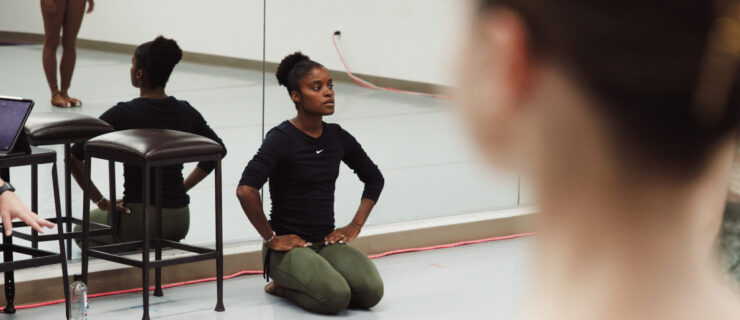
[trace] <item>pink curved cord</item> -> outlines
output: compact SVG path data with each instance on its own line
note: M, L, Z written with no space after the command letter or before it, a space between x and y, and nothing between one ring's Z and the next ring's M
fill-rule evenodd
M398 89L387 87L383 87L377 86L356 76L351 72L346 63L343 57L343 55L336 41L336 34L332 34L332 42L334 46L339 58L343 65L347 73L352 80L359 85L368 89L384 91L394 92L407 94L421 96L426 96L435 98L439 99L450 100L454 100L454 98L442 95L436 94L431 94L419 92Z
M478 244L488 242L507 240L535 235L537 233L525 233L499 237L486 238L478 240L466 241L449 244L425 247L395 250L373 255L369 255L368 258L375 259L397 254L426 251L456 247L473 244ZM188 281L163 285L162 286L163 289L208 282L216 281L216 277ZM88 295L88 298L92 298L130 293L141 292L141 288L130 289L93 294ZM51 301L20 306L16 306L17 310L34 308L64 303L65 299L60 299ZM260 270L243 270L230 275L224 276L224 280L230 279L244 275L254 275L264 273ZM150 286L149 291L154 290L156 286ZM4 310L3 306L0 310Z

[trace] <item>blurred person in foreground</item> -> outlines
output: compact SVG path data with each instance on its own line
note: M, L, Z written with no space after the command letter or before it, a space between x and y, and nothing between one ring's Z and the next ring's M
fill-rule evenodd
M739 104L740 5L735 1L686 0L682 1L528 0L477 0L468 41L462 54L460 104L473 134L487 159L495 165L525 173L533 181L539 197L541 232L537 240L532 293L524 317L530 319L673 319L740 319L740 299L724 278L715 240L720 229L734 150Z

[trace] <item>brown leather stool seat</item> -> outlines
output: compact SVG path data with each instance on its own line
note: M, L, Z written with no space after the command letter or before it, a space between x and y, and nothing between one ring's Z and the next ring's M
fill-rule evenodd
M51 112L47 113L35 113L30 116L25 125L24 130L30 144L35 146L61 144L83 142L96 136L114 131L114 129L106 122L97 118L81 114L68 112Z
M44 113L35 113L30 116L25 125L24 132L30 145L40 146L64 144L64 171L65 179L64 183L65 215L61 221L66 228L62 235L66 240L66 248L67 260L72 257L71 239L83 236L80 232L71 232L73 224L81 224L82 220L72 217L71 192L71 172L69 167L70 151L71 144L83 142L96 136L114 131L113 127L103 120L82 114L69 112L48 112ZM58 234L39 235L34 229L30 234L23 232L14 232L14 236L31 242L33 248L38 248L38 242L57 240ZM32 211L38 212L37 185L37 166L31 166L32 174ZM101 235L109 232L109 228L102 225L93 224L95 231L91 231L93 235ZM58 222L56 218L50 218L49 221L56 223Z
M206 156L220 156L224 150L219 144L209 138L189 133L174 130L156 129L132 129L109 133L89 140L85 145L85 150L89 153L93 153L97 155L109 155L119 161L131 164L149 162L174 161L174 163L193 162L190 159Z
M85 175L90 178L91 170L91 158L108 159L110 199L116 199L115 162L142 167L143 196L142 203L151 204L151 176L154 175L155 205L155 229L150 229L150 213L147 205L143 205L143 241L120 243L89 248L89 226L90 222L89 179L87 179L85 189L83 215L82 275L83 281L87 283L89 256L124 264L142 269L143 319L149 319L149 269L155 269L155 296L162 296L161 279L161 268L165 266L215 259L217 279L217 302L215 311L224 311L223 298L223 278L222 195L221 158L224 151L221 145L208 138L180 131L160 129L133 129L108 133L89 140L86 144ZM168 240L162 238L162 166L198 161L212 161L216 162L215 171L215 249L194 246ZM162 259L162 248L171 248L188 252L192 255ZM142 259L133 259L120 255L134 250L142 250ZM109 211L112 230L116 230L117 212L112 205ZM155 250L155 259L150 261L149 256L152 245ZM151 239L149 230L154 230L156 235Z

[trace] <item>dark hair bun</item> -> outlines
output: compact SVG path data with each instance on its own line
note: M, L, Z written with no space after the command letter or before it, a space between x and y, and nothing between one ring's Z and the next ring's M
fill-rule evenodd
M277 69L276 73L276 77L280 85L288 87L289 85L289 79L288 75L295 65L303 61L310 61L310 58L298 51L285 57L280 63Z
M146 70L146 86L154 88L165 86L174 68L182 58L183 52L175 40L164 38L163 36L159 36L154 40L143 44L138 47L134 53L138 69Z
M182 58L183 53L181 49L175 40L171 39L167 39L160 35L155 40L151 42L150 49L150 53L152 53L150 59L158 63L163 63L167 65L173 66L177 64Z

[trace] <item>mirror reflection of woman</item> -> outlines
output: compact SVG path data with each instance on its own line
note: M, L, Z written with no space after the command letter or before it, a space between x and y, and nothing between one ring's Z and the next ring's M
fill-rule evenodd
M370 308L379 302L384 292L383 282L375 266L363 253L347 244L358 236L379 197L384 185L384 177L354 137L337 124L323 122L323 117L334 114L334 98L333 81L327 69L298 51L283 59L277 70L277 78L280 84L286 87L297 112L296 117L283 122L269 131L260 149L245 169L236 193L249 220L264 240L263 252L264 270L268 278L275 280L264 287L267 293L287 298L307 310L318 313L336 314L348 307ZM352 220L345 226L336 228L334 217L334 191L341 161L347 164L365 185L359 206ZM259 190L269 180L272 208L269 222L263 211Z
M76 62L76 46L77 36L81 26L86 6L88 15L94 8L94 0L41 0L41 9L44 25L44 40L42 57L43 67L51 93L51 105L65 108L75 106L81 106L82 102L78 99L70 97L68 91L70 87ZM61 87L57 79L57 50L60 44L63 48L59 68Z
M476 12L462 58L461 104L470 129L487 159L498 166L525 173L535 185L540 211L541 233L537 235L531 296L525 300L528 319L608 320L687 319L740 319L740 298L723 276L716 240L721 224L740 113L740 2L734 0L645 1L641 0L476 0Z
M222 140L210 126L200 112L188 102L169 95L166 91L167 84L174 69L182 58L183 52L175 40L159 36L153 40L139 45L135 50L131 60L130 77L131 85L139 90L139 97L128 101L118 103L103 113L99 118L109 124L117 131L133 129L164 129L181 131L199 135L210 139L221 145L224 149L223 158L226 154L226 148ZM124 163L123 168L124 183L123 188L123 199L106 199L94 183L90 180L90 199L98 208L90 211L90 221L110 226L113 217L109 216L109 208L114 205L119 214L115 238L109 235L91 237L90 247L114 243L114 240L125 242L142 240L144 227L143 216L144 206L147 205L149 212L155 212L156 190L151 188L151 204L145 204L142 177L142 167ZM190 197L187 193L215 169L216 165L215 161L204 161L198 163L188 176L184 177L182 164L164 166L159 168L162 172L162 238L173 241L179 241L185 238L189 231L190 223ZM72 174L80 186L84 187L85 176L83 162L85 155L83 142L72 146L70 164ZM74 231L82 231L82 225L76 225ZM153 213L150 217L152 225L155 225ZM81 239L76 239L77 243L81 246ZM154 237L155 231L151 230Z

